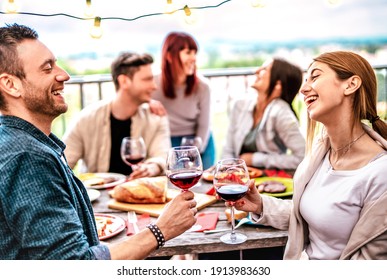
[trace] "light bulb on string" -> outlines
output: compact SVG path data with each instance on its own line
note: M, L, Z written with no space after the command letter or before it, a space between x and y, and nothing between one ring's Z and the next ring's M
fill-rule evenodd
M102 37L103 31L100 25L101 25L101 17L95 17L94 21L94 25L92 27L90 31L90 36L95 39L98 39Z
M88 18L93 18L94 16L94 8L91 2L91 0L86 0L86 3L84 11L84 15Z
M266 4L266 0L251 0L250 2L252 7L257 8L262 8L266 7L267 3Z
M327 0L328 4L332 6L335 6L340 4L341 2L341 0Z
M185 14L184 16L184 20L187 24L192 25L196 24L197 22L197 17L196 13L193 12L188 6L189 5L185 5L183 9Z
M8 0L8 1L5 5L5 9L6 13L14 14L17 13L17 12L19 8L17 3L15 3L15 0Z
M164 8L164 13L167 14L174 14L172 13L176 11L176 7L172 0L166 0L167 3L166 4Z

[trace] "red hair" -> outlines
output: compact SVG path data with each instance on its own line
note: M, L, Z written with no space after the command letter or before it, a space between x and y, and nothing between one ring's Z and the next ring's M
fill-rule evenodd
M176 96L174 83L177 79L177 74L182 68L182 63L179 55L180 51L186 48L190 50L195 50L197 53L198 47L196 42L193 37L186 33L182 32L172 32L167 35L164 41L162 49L162 58L161 65L162 75L161 73L162 88L164 95L169 98L174 99ZM186 83L185 95L188 96L192 94L196 87L197 83L196 66L194 72L192 75L187 76Z

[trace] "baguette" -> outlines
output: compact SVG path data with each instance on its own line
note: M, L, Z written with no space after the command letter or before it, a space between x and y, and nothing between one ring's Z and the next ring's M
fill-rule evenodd
M150 203L165 203L167 200L166 191L167 193L167 178L164 176L155 177L141 178L126 182L122 184L118 185L114 187L113 198L120 202L135 203L143 204Z

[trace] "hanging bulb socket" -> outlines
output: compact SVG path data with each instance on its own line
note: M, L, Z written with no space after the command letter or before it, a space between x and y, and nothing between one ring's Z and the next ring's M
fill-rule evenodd
M183 9L184 9L185 15L188 16L186 17L191 16L192 13L191 12L190 7L189 9L188 5L185 5Z
M102 37L103 31L101 27L101 17L95 17L94 22L94 24L90 31L90 34L92 38L98 39Z
M192 11L186 4L183 9L185 14L184 19L185 23L189 25L196 25L198 20L198 16L196 12L197 11Z

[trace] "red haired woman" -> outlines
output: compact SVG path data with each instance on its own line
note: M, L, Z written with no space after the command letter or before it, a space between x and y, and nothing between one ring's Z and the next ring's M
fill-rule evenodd
M200 149L204 168L208 168L214 164L215 156L215 147L213 138L210 129L210 88L207 81L196 73L196 55L198 50L198 46L194 38L187 33L179 32L171 32L166 37L163 44L162 51L161 74L156 77L157 90L153 94L153 98L161 102L167 111L170 125L172 146L180 146L183 136L196 137L201 137L202 143Z

